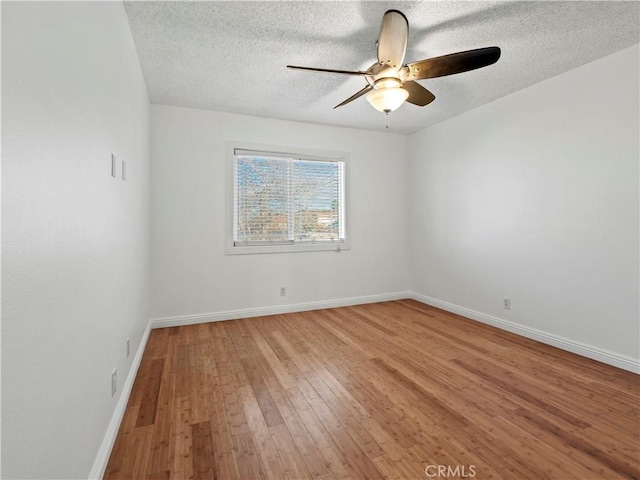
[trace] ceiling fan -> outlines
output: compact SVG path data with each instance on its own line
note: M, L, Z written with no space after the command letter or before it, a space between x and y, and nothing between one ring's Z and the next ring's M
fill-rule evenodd
M388 10L383 16L377 43L377 62L365 71L358 70L354 71L287 65L288 68L302 70L335 73L350 75L364 76L367 82L366 86L334 108L342 106L366 94L366 98L373 107L382 112L388 113L400 107L406 101L418 106L424 106L435 100L435 96L416 81L432 78L461 73L494 64L500 58L501 50L494 46L455 53L414 62L403 65L408 36L408 22L404 14L397 10Z

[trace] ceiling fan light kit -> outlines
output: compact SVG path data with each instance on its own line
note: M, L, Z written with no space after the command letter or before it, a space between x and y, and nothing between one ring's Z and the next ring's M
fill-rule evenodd
M409 92L401 87L401 83L399 79L393 78L383 78L375 82L373 89L366 96L367 101L377 110L381 112L388 113L393 111L400 107L409 96Z
M407 64L403 64L408 38L408 22L404 14L396 10L388 10L383 16L377 43L377 62L365 71L354 71L287 65L288 68L302 70L364 76L367 82L366 86L334 108L338 108L366 94L366 99L376 110L386 113L396 110L406 101L418 106L424 106L435 100L435 96L416 81L461 73L484 67L497 62L501 53L500 48L494 46L450 54Z

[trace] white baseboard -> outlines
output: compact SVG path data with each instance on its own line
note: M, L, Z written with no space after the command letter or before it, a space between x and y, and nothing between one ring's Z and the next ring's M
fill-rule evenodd
M150 324L152 329L187 325L237 319L288 313L349 306L411 298L412 292L406 291L393 293L338 299L264 307L199 314L151 319Z
M425 304L433 306L513 333L592 359L635 373L640 373L640 359L635 358L613 352L530 327L518 324L514 322L489 315L427 296L412 292L410 298Z
M150 323L148 323L134 357L126 379L123 385L121 394L116 406L92 468L89 479L102 479L104 475L110 455L116 439L134 383L151 330Z

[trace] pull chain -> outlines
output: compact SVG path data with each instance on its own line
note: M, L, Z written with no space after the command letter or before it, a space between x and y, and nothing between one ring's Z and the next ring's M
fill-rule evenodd
M388 120L389 112L387 112L389 111L385 112L386 118L386 127L384 128L389 129Z

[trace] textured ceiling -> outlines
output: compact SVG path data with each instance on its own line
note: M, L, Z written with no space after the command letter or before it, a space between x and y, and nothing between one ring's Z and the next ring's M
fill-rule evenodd
M409 37L405 63L459 51L496 45L502 49L501 59L494 65L470 72L419 82L435 94L436 100L425 108L406 104L388 116L389 132L410 133L639 42L640 2L559 1L445 2L280 1L124 2L131 29L152 102L307 122L385 131L386 116L373 109L363 97L337 110L333 107L363 87L365 78L288 70L286 64L343 69L365 69L375 62L375 45L382 16L387 9L399 9L408 17ZM606 95L607 86L603 85L598 94Z

